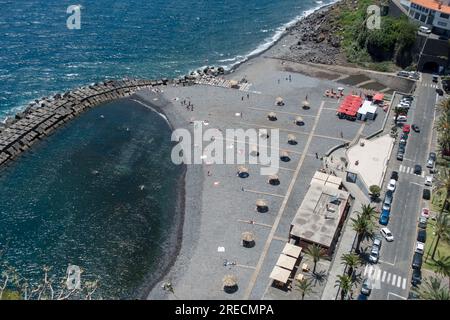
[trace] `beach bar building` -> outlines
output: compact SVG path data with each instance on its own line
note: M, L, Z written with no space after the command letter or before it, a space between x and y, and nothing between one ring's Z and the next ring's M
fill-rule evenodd
M356 120L358 111L362 104L362 99L360 96L354 95L349 95L345 97L343 101L340 105L337 111L337 114L339 118L344 119L344 118L350 120Z
M316 244L323 248L327 255L331 257L340 234L344 222L348 214L351 203L351 197L349 193L342 189L342 179L338 177L330 175L320 172L316 172L311 182L308 190L291 224L289 237L290 242L305 249L312 244Z
M372 103L372 101L366 100L365 100L361 107L359 109L357 113L357 119L362 121L369 120L373 120L376 118L377 112L377 105Z

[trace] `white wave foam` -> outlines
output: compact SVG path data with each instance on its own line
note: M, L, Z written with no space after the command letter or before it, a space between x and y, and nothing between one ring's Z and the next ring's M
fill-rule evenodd
M335 3L340 0L335 0L323 5L323 1L315 1L318 5L308 10L303 11L303 13L285 24L277 28L272 36L268 38L266 38L264 43L260 44L257 48L243 56L239 55L233 58L220 60L217 62L234 62L230 64L222 65L225 70L230 70L235 66L240 64L265 51L274 45L284 34L287 28L292 26L302 19L310 15L316 11L324 7Z
M152 106L135 99L131 99L131 100L144 106L145 107L150 109L156 113L164 119L169 126L170 127L171 125L168 119L164 113L159 112L153 107Z

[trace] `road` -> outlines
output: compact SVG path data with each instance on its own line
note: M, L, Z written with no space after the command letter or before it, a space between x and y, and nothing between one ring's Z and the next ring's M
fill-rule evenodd
M414 103L408 115L408 123L420 125L420 133L411 131L407 144L403 162L396 159L398 144L397 141L388 164L388 168L383 187L385 191L387 183L393 170L399 172L399 177L393 200L388 227L394 236L394 241L390 243L383 241L378 264L366 267L364 271L366 276L370 275L374 281L374 288L369 299L385 300L406 299L411 286L410 282L412 273L411 264L416 242L417 230L417 221L422 207L428 207L427 201L422 200L422 191L424 187L425 176L430 174L426 167L426 163L430 149L437 97L436 90L436 84L432 82L431 74L422 74L422 80L418 82L414 97ZM413 169L415 164L420 164L424 173L420 175L413 174Z

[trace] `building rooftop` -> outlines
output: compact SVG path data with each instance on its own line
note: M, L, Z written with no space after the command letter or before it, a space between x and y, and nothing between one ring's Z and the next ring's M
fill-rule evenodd
M291 235L326 247L330 247L337 229L346 204L349 197L349 193L343 190L338 189L338 185L333 183L325 184L319 180L313 178L309 188L292 222L292 226Z
M433 0L411 0L411 2L426 8L431 9L436 11L441 12L448 14L450 14L450 6L447 4L442 3L444 2L440 2Z
M347 151L347 156L349 163L347 171L355 173L361 178L368 188L373 185L381 186L388 159L389 159L394 142L394 139L388 135L385 135L375 139L369 140L361 139L359 143L351 147Z
M365 100L360 109L359 108L358 113L362 114L366 115L364 114L370 113L375 114L377 110L377 105L373 104L371 101Z

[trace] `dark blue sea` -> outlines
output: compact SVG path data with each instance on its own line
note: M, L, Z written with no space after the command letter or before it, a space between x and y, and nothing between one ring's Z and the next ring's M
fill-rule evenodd
M105 298L136 298L144 290L142 286L158 268L159 259L167 255L166 245L172 231L170 227L176 216L175 200L180 189L171 187L180 180L181 168L170 165L170 129L161 117L136 104L120 101L91 110L59 131L0 175L0 250L6 248L3 258L31 281L40 280L43 265L52 266L54 272L61 277L69 263L80 265L85 271L85 276L100 279L99 294ZM127 77L149 78L176 77L206 65L221 65L229 68L264 50L279 38L286 26L315 8L333 1L297 0L194 0L190 1L170 0L97 0L93 1L79 0L0 0L0 120L12 115L34 99L98 81ZM66 25L68 5L81 4L81 30L69 30Z

